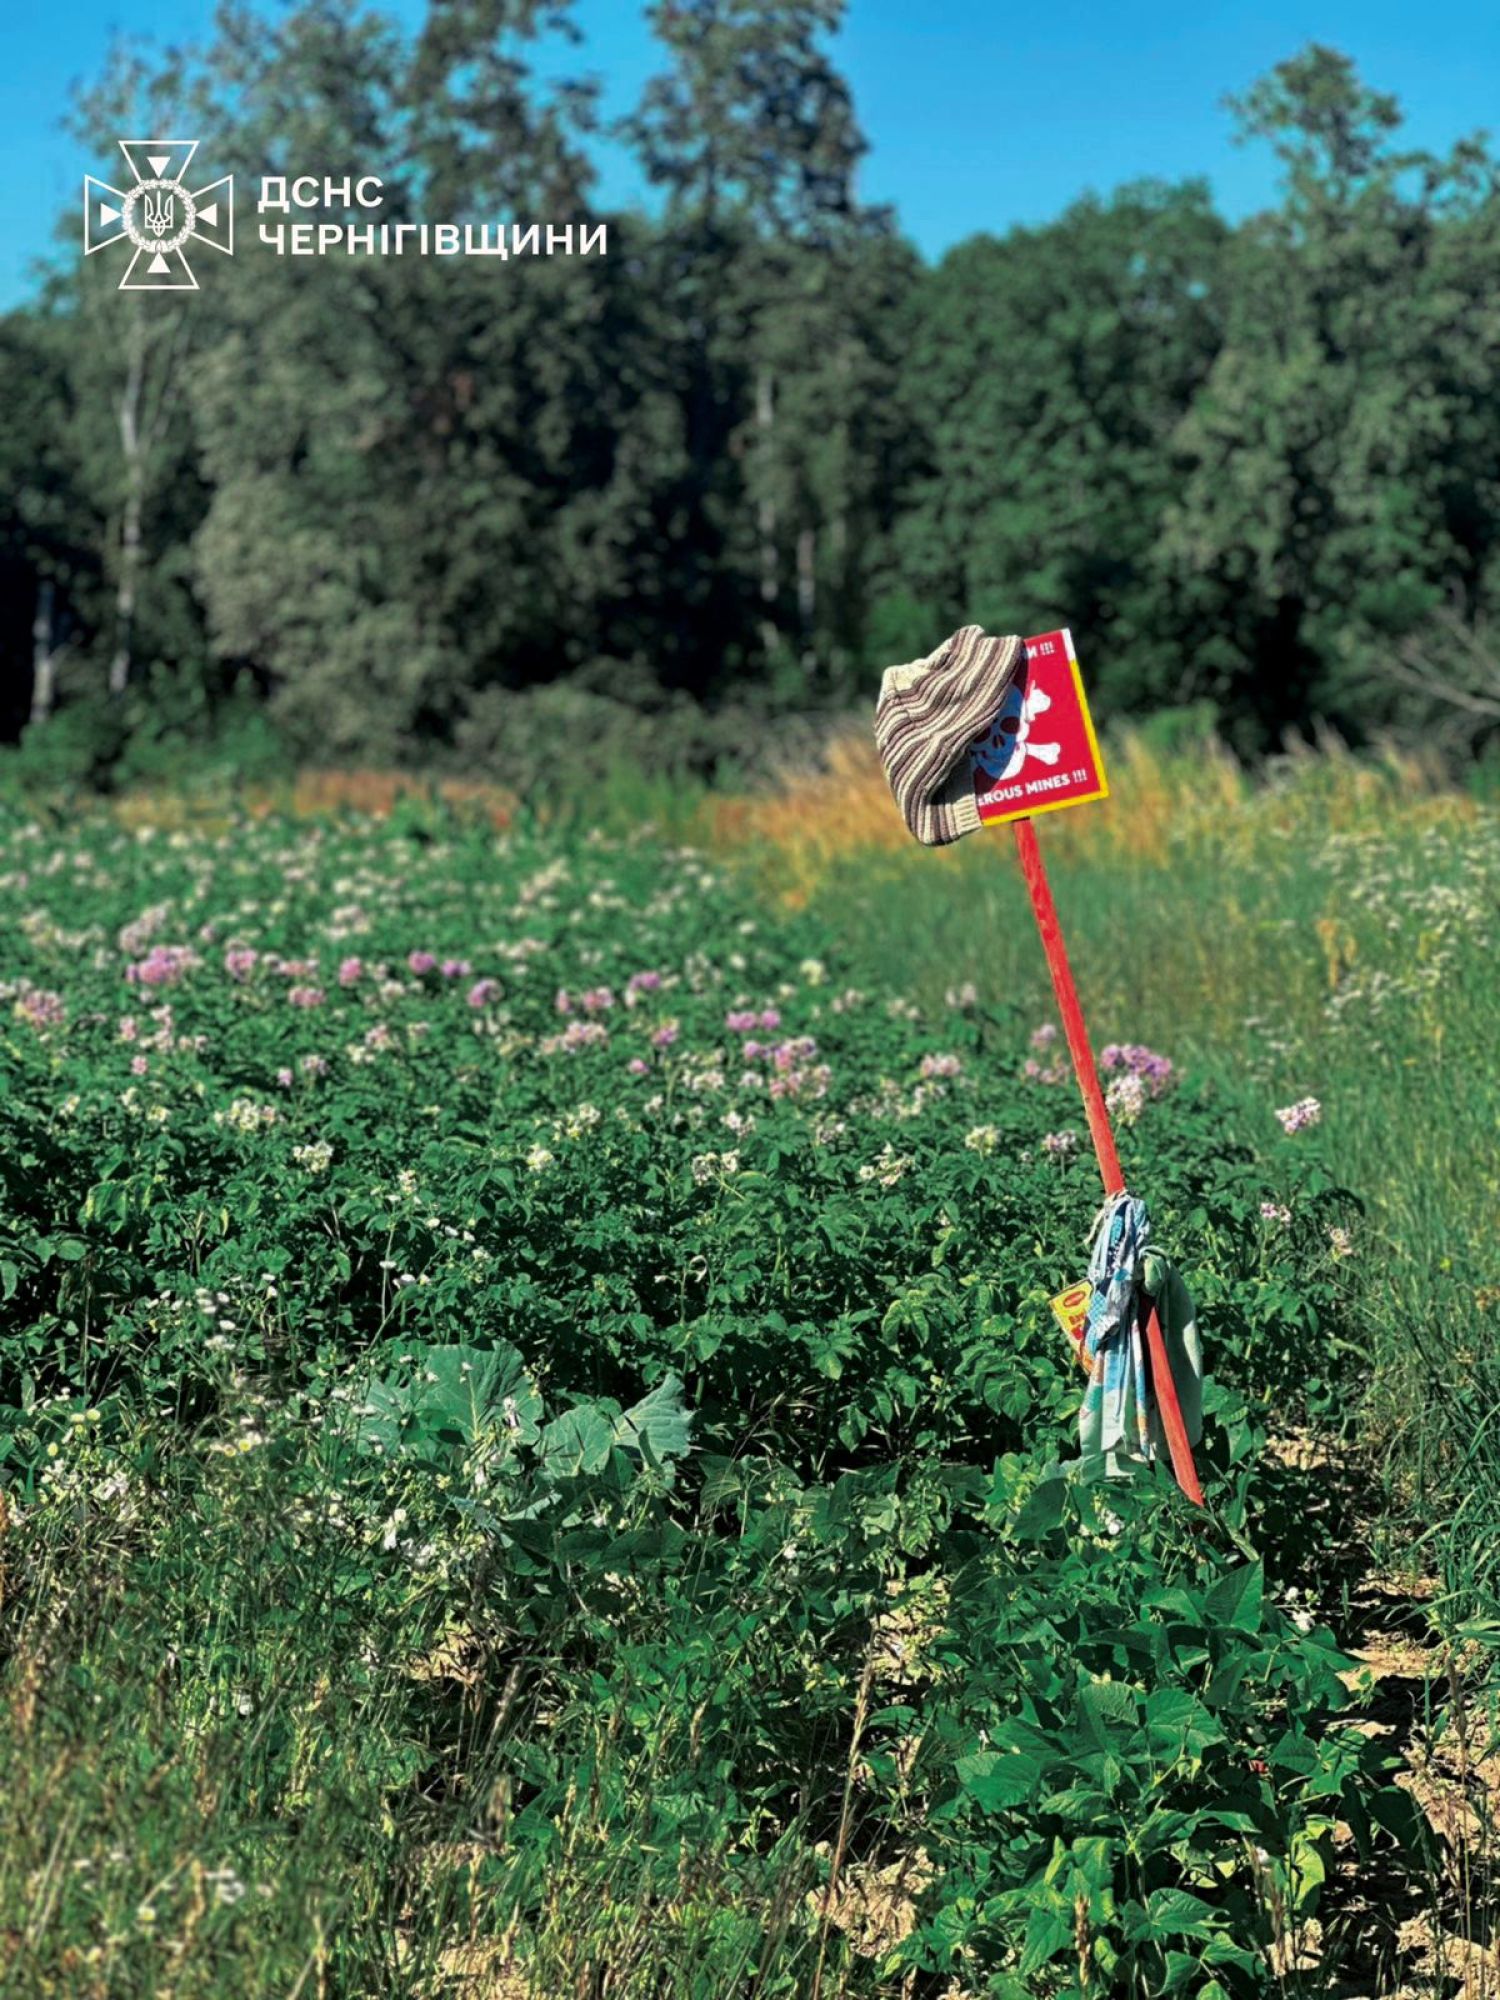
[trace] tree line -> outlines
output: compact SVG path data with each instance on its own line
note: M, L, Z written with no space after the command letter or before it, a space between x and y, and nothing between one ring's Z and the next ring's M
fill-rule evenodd
M97 765L165 716L190 733L253 712L291 755L382 760L439 756L522 775L537 743L616 733L639 757L711 762L797 716L867 704L882 669L972 619L998 630L1074 626L1104 718L1172 711L1213 722L1248 754L1325 723L1358 740L1389 728L1474 751L1500 719L1494 616L1500 582L1500 187L1486 143L1465 139L1442 158L1403 144L1400 107L1325 47L1294 55L1233 104L1242 134L1280 157L1278 205L1231 227L1201 182L1144 182L1080 199L1049 225L975 236L929 263L857 189L865 142L832 50L843 0L662 0L648 12L662 62L631 114L607 126L588 76L569 77L572 0L437 0L411 33L357 0L306 0L274 18L226 4L208 46L164 55L118 46L74 115L106 180L125 133L189 131L242 192L234 262L200 254L197 293L121 292L115 251L83 259L72 213L33 302L0 320L0 737L85 743ZM260 238L247 189L311 170L383 181L382 220L606 226L605 256L280 256ZM596 197L600 137L630 146L658 197L650 211L611 212Z

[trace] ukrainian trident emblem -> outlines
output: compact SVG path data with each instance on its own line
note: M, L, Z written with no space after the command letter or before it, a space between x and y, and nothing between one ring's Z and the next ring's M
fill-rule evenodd
M175 204L171 195L157 195L154 201L150 192L146 190L142 204L146 228L154 238L159 239L167 234L172 227L175 213Z
M119 289L170 290L199 288L182 247L191 239L228 255L233 253L232 175L191 192L183 181L198 141L150 140L118 142L134 177L134 185L123 191L88 175L84 182L85 256L115 242L128 239L135 251L120 280Z

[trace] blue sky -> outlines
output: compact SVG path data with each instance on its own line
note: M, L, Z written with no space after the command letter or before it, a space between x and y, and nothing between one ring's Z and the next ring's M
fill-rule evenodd
M1223 211L1237 218L1273 198L1274 170L1263 148L1238 148L1222 100L1313 39L1352 54L1368 82L1399 95L1413 141L1438 150L1500 115L1500 7L1487 0L1142 0L852 0L837 52L872 147L861 180L865 198L894 202L906 230L930 256L978 230L1046 220L1087 188L1102 191L1142 175L1207 175ZM0 37L0 309L19 303L32 289L31 261L47 250L58 210L77 205L85 170L113 178L119 161L88 161L58 127L72 82L95 75L111 34L147 32L162 43L207 35L214 0L60 0L52 7L10 1ZM607 110L625 110L658 61L636 0L578 0L577 17L588 38L581 62L605 81ZM627 203L641 192L628 162L607 158L602 194ZM415 22L423 0L388 0L388 10Z

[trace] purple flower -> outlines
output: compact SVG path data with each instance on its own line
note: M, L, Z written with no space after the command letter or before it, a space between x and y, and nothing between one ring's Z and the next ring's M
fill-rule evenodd
M424 975L436 970L438 961L433 953L423 950L414 950L409 953L406 961L410 971L417 975Z
M125 976L128 982L154 987L176 984L186 971L200 962L198 955L190 947L158 945L152 947L146 957L127 966Z
M573 999L566 989L559 988L556 993L554 999L554 1007L556 1012L563 1015L570 1015L573 1010Z
M627 992L649 992L658 990L662 983L662 974L651 969L634 973L627 982Z
M655 1030L651 1037L652 1045L659 1049L669 1048L677 1041L680 1031L677 1022L669 1022Z
M347 988L357 984L362 976L364 968L362 960L357 956L351 956L344 959L339 966L337 975L339 986Z
M454 958L443 960L440 970L445 978L467 977L473 969L468 961Z
M725 1025L732 1032L746 1033L755 1029L760 1025L758 1017L754 1010L735 1009L728 1012L725 1017Z
M1292 1219L1290 1208L1284 1204L1268 1200L1261 1202L1259 1212L1262 1219L1283 1226L1289 1225Z
M277 1084L284 1089L292 1088L293 1078L293 1073L290 1068L282 1067L277 1070L276 1077Z
M760 1014L758 1024L762 1030L775 1030L781 1026L781 1013L775 1008L765 1008Z
M650 1065L646 1060L640 1057L634 1057L627 1064L627 1073L637 1076L650 1074Z
M798 1068L779 1069L768 1081L768 1095L774 1099L793 1097L821 1098L826 1095L832 1080L832 1069L826 1064L820 1064L806 1070Z
M65 1007L61 996L55 992L28 986L20 995L15 1004L16 1013L35 1027L40 1028L61 1025L65 1016Z
M143 1076L149 1072L149 1059L143 1055L136 1055L131 1059L130 1068L132 1075Z
M254 968L258 960L258 954L255 949L247 947L234 947L227 950L224 957L225 971L235 980L244 980Z
M954 1077L960 1074L962 1069L961 1059L956 1054L945 1053L941 1054L929 1054L923 1057L920 1064L920 1074L923 1079L941 1079Z
M1047 1022L1037 1027L1030 1036L1030 1043L1033 1048L1040 1049L1046 1048L1057 1039L1059 1031L1055 1023Z
M302 1057L300 1061L300 1067L305 1074L316 1076L323 1076L328 1073L329 1065L327 1059L320 1054L313 1053Z
M135 920L120 929L117 940L121 953L134 954L142 950L170 917L170 905L163 903L151 907Z
M1044 1065L1033 1057L1027 1057L1023 1063L1021 1073L1024 1078L1049 1086L1060 1084L1066 1080L1066 1071L1061 1065L1056 1063Z
M1100 1067L1110 1071L1123 1071L1140 1079L1148 1095L1153 1098L1161 1095L1175 1078L1175 1067L1170 1059L1140 1044L1121 1045L1109 1044L1100 1052Z
M772 1065L779 1072L786 1073L799 1064L810 1060L817 1054L817 1044L814 1038L807 1036L788 1038L770 1051Z
M306 1009L314 1008L322 1005L325 997L323 990L315 987L299 985L291 988L288 994L289 1003L294 1006Z
M615 1003L615 996L609 987L600 987L585 991L581 996L580 1003L584 1011L590 1015L611 1009Z
M1058 1159L1066 1158L1076 1151L1078 1144L1078 1134L1071 1130L1066 1129L1045 1134L1040 1142L1043 1151L1051 1157Z
M585 1047L601 1045L608 1041L608 1031L598 1021L571 1021L560 1038L562 1047L570 1051Z
M500 990L500 984L498 980L486 977L478 980L470 989L467 996L467 1004L476 1010L484 1008Z

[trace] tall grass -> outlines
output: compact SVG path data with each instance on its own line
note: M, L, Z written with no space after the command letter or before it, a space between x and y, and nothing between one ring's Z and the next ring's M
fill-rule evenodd
M1136 735L1112 746L1110 800L1036 822L1095 1041L1147 1040L1208 1078L1253 1079L1264 1108L1258 1138L1276 1137L1275 1107L1316 1095L1337 1169L1370 1203L1359 1244L1369 1352L1362 1435L1384 1459L1400 1545L1415 1562L1440 1561L1460 1596L1490 1595L1500 1551L1500 1356L1500 1256L1494 1219L1500 1198L1500 993L1496 992L1494 934L1500 903L1500 810L1450 787L1429 759L1393 750L1359 757L1335 743L1289 753L1254 775L1212 740L1166 755ZM990 829L943 851L922 851L907 836L865 735L832 744L825 764L754 798L716 801L705 812L709 841L747 856L771 896L818 910L841 934L854 975L901 979L933 1008L964 983L1041 1021L1051 1015L1050 987L1006 827Z

